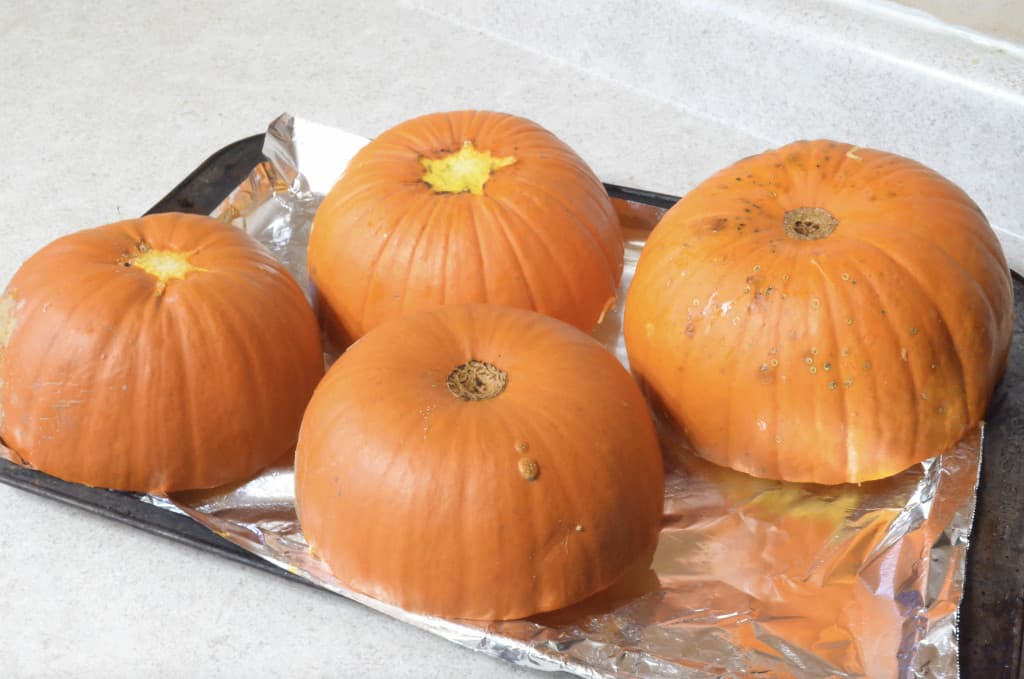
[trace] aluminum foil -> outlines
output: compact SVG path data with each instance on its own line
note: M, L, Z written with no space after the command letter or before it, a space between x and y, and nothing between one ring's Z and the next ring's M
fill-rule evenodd
M495 623L443 619L413 614L344 588L308 550L295 515L291 456L251 481L231 488L141 498L166 509L185 513L232 542L313 583L464 646L534 669L569 672L585 677L872 677L957 677L957 623L982 450L982 429L974 430L952 450L889 479L858 485L827 487L760 480L701 461L663 429L669 468L662 533L652 566L632 573L613 588L573 607L526 620ZM269 126L264 152L268 158L212 213L261 239L306 285L304 252L315 207L366 139L284 114ZM593 333L626 364L621 332L622 302L647 234L662 212L649 206L616 199L626 242L626 266L618 304Z

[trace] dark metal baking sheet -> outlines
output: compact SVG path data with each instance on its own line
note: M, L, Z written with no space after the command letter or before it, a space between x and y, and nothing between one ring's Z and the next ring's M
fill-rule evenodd
M960 612L960 673L965 679L982 678L1024 679L1021 657L1024 646L1024 277L1013 274L1016 318L1008 368L988 413L976 513L966 571L965 593ZM143 502L137 495L76 485L0 460L0 482L55 499L299 582L308 582L234 545L185 516ZM263 134L236 141L213 154L148 212L178 211L208 214L263 160ZM606 184L610 196L663 208L669 207L678 199L667 195Z

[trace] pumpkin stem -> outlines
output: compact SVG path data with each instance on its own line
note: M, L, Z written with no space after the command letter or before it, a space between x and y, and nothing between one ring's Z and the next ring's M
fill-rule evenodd
M501 157L493 157L489 151L480 151L475 148L472 141L466 140L459 151L435 159L423 157L419 160L425 170L422 180L436 193L456 193L469 192L475 195L484 195L483 187L494 171L514 164L516 160L515 156Z
M815 240L824 238L832 234L837 227L839 222L829 211L816 207L812 208L802 207L787 211L784 215L783 225L786 233L789 237L799 240Z
M134 266L157 278L156 296L162 296L168 281L172 279L183 280L188 273L205 270L192 264L188 261L195 252L181 252L169 250L158 250L140 247L141 253L135 257L124 262L124 266Z
M475 401L491 399L499 395L506 388L508 381L508 376L506 372L489 363L473 359L456 367L448 376L446 382L449 391L456 397L465 401Z

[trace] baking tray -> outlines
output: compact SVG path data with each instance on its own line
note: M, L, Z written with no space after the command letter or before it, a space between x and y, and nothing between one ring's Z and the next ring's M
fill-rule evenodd
M1014 272L1015 314L1014 334L1007 371L995 394L986 421L984 452L974 524L966 568L964 597L960 610L960 668L962 677L1024 679L1021 657L1024 646L1024 468L1024 278ZM0 482L55 499L301 583L312 584L246 551L205 528L188 517L144 502L135 494L86 487L69 483L0 459ZM178 211L208 214L263 160L263 133L236 141L213 154L148 212ZM609 196L663 209L673 206L677 197L606 184Z

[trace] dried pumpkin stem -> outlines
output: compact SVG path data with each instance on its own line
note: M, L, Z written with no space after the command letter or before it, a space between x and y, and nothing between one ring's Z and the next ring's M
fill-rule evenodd
M838 220L827 210L817 207L812 208L802 207L785 212L783 220L784 229L788 237L800 240L815 240L824 238L832 234L838 226Z
M465 401L475 401L491 399L499 395L506 388L508 381L508 376L506 372L489 363L473 359L458 366L449 373L446 382L449 391L456 397Z
M130 259L122 261L124 266L132 266L146 272L156 279L155 295L162 296L169 280L184 280L189 273L205 270L190 263L190 259L196 252L182 252L171 250L152 249L144 243L139 243L140 254Z
M495 157L488 151L479 151L470 140L466 140L458 151L439 158L421 157L420 162L424 169L422 180L436 193L461 193L466 192L476 195L484 195L484 187L494 172L515 163L515 156Z

